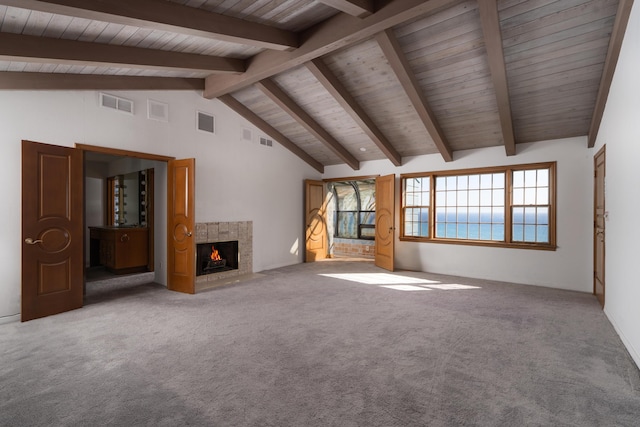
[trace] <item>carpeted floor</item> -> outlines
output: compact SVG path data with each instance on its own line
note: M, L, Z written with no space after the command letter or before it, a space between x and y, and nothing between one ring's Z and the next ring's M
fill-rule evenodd
M592 295L535 287L408 272L390 273L363 262L321 262L280 268L241 283L192 295L173 293L156 284L117 285L108 290L87 287L87 305L79 310L29 322L0 325L0 426L382 426L640 426L640 373Z

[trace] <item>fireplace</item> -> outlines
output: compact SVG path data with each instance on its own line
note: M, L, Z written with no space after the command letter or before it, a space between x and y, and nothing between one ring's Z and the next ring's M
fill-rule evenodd
M238 246L238 240L233 241L204 243L197 244L196 251L196 276L200 276L233 270L237 270L239 265Z

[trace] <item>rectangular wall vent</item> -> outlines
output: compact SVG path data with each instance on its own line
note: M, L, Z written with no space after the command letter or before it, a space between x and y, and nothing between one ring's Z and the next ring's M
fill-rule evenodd
M148 99L148 118L154 120L165 122L169 122L169 104L161 102Z
M261 137L260 140L260 144L265 146L272 147L273 143L274 142L270 139L264 138L266 137Z
M252 132L250 129L244 128L242 130L242 139L246 141L252 142Z
M203 131L211 133L215 133L215 117L207 113L202 112L198 111L197 114L197 129Z
M134 109L133 101L122 98L104 93L100 93L100 105L103 107L121 111L128 114L133 114L133 107Z

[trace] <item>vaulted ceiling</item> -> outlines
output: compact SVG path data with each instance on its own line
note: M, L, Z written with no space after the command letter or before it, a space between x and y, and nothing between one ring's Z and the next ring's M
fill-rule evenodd
M594 144L633 0L268 0L0 0L0 89L157 90L198 89L207 99L217 98L320 172L328 165L347 164L356 171L362 161L385 159L398 166L409 156L437 153L450 162L456 150L504 145L506 155L517 155L519 143L587 135L589 147Z

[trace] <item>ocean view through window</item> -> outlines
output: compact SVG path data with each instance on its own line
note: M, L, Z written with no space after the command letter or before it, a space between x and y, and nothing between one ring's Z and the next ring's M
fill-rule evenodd
M401 175L402 200L401 215L401 240L505 246L539 249L555 249L555 162L546 163L437 172L430 172Z

